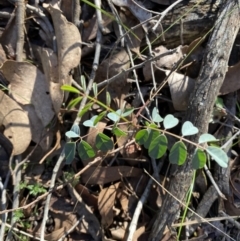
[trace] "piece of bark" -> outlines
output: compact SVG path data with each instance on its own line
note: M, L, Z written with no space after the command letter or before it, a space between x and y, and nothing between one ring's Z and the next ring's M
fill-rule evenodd
M207 132L208 124L215 100L216 97L222 84L227 70L229 57L234 41L239 30L240 22L239 1L229 0L222 7L219 12L219 16L216 22L216 25L208 42L202 64L202 67L193 92L190 98L185 120L191 121L199 130L199 133L189 138L192 142L197 142L200 135ZM166 225L170 226L178 216L182 204L177 201L176 198L181 201L183 201L186 194L192 181L193 171L191 162L195 148L193 145L188 145L188 157L186 163L178 168L174 176L171 177L170 192L171 196L167 194L163 202L161 209L157 214L154 221L149 240L154 241L161 240Z

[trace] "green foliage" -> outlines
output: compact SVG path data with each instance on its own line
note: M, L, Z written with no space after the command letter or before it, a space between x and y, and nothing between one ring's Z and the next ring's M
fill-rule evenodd
M203 134L199 137L199 141L197 142L200 144L208 142L218 141L213 135L206 133L204 134Z
M146 123L147 129L140 130L136 133L135 138L136 142L140 145L144 145L145 148L148 149L149 156L157 159L161 157L166 153L167 149L168 142L166 136L162 134L155 124L150 124ZM206 155L206 151L221 167L227 167L228 158L225 152L219 147L215 146L199 147L199 144L219 141L215 137L209 134L202 134L199 139L199 143L194 145L197 147L193 156L192 165L194 169L199 169L203 167L206 163L207 158ZM170 151L169 155L169 159L170 163L179 165L183 165L187 158L187 148L182 139L184 139L179 137L180 140L173 145ZM187 121L182 124L182 136L188 136L198 134L198 130L191 122ZM179 123L178 119L171 115L167 115L163 120L163 124L165 129L169 129L174 127ZM153 111L152 117L155 122L160 120L157 113ZM186 138L185 141L189 141Z
M135 136L135 138L136 142L140 145L144 145L144 143L146 143L148 139L148 131L145 129L138 131Z
M83 97L80 96L70 101L67 107L68 110L69 108L69 110L73 108L81 101Z
M163 121L163 118L160 116L156 107L154 107L152 113L152 118L153 122L159 123Z
M228 164L228 156L226 154L221 148L213 146L208 146L206 149L206 151L220 166L224 168L227 168Z
M94 102L89 102L91 103L86 104L83 109L82 109L78 115L80 116L78 117L82 117L86 112L88 112L91 107L92 107L93 103Z
M109 119L113 121L115 123L119 121L121 117L126 117L130 115L134 110L135 109L130 109L126 110L123 114L123 111L120 109L115 112L111 112L107 114L109 115L107 115Z
M26 229L30 228L31 226L29 221L28 220L24 220L25 217L22 209L18 209L20 210L15 210L13 213L13 221L18 223L18 225ZM21 240L28 240L26 239L18 239ZM27 236L23 236L21 237L25 237Z
M29 193L32 195L36 197L38 195L46 192L47 191L44 187L37 183L33 185L27 185L27 189L29 189Z
M205 133L200 136L198 143L193 143L184 137L197 134L200 131L189 121L183 122L181 129L182 136L177 136L166 130L176 127L179 123L179 119L170 114L167 115L163 118L161 117L156 107L154 107L151 116L151 122L144 120L145 124L144 128L136 132L135 137L136 142L140 145L143 145L148 151L149 156L152 158L159 159L168 151L168 140L166 134L171 135L179 139L172 147L169 151L169 161L173 164L182 165L186 162L188 151L185 142L196 146L192 161L192 165L194 169L201 169L206 163L207 157L206 153L222 167L227 167L228 158L225 152L218 146L214 146L212 145L218 141L212 134ZM78 143L77 153L82 160L86 160L95 157L95 148L103 152L111 151L114 147L114 143L110 137L102 133L98 133L96 136L94 149L89 143L81 139L79 125L73 125L70 131L66 132L66 135L69 139L65 146L66 163L70 164L75 157L76 151L76 144ZM94 83L92 89L93 90L94 98L88 97L90 100L78 114L81 118L86 112L88 112L94 103L96 102L102 107L106 109L99 114L93 116L88 120L84 121L83 125L90 128L94 127L97 129L97 123L107 116L114 124L111 130L113 135L119 138L127 135L127 133L121 130L118 126L118 122L122 119L127 123L131 123L126 117L132 114L135 109L119 109L115 111L110 108L111 98L110 93L106 91L106 105L103 104L96 99L98 94L98 88L96 83ZM80 94L85 95L75 88L67 85L63 85L61 90ZM70 107L74 106L82 100L78 97L68 104ZM86 80L82 75L81 80L81 85L84 91L86 90ZM223 105L220 98L216 103L217 106L222 107ZM76 142L71 141L72 138L79 138ZM163 129L159 128L159 124L163 126ZM204 147L200 146L204 143Z
M170 114L168 115L164 118L163 124L165 129L170 129L176 126L179 122L179 120L172 115Z
M63 85L61 86L61 90L63 90L68 92L77 93L75 94L80 94L80 91L74 87L69 85Z
M86 160L90 158L93 158L95 156L95 152L93 148L85 141L82 140L78 145L78 149L77 150L79 155L82 160Z
M64 151L65 151L66 164L72 164L70 163L74 160L76 149L76 143L74 142L67 142L65 145Z
M47 190L41 185L39 183L31 184L30 185L25 182L21 182L19 186L20 189L27 189L29 190L29 194L34 196L35 197L40 194L45 193Z
M71 129L71 130L65 133L65 135L69 138L79 138L80 136L80 129L78 125L76 124L74 124Z
M106 135L102 133L98 133L98 134L96 138L96 147L100 150L104 152L106 152L110 150L112 150L114 145L112 140Z
M157 137L159 136L159 132L158 130L154 130L148 129L148 133L149 132L147 136L148 136L147 140L144 144L143 142L145 148L147 149L149 148L152 141L153 140Z
M13 212L13 218L14 222L20 222L23 217L24 219L24 214L22 209L20 209Z
M127 133L123 131L119 128L116 126L114 126L112 130L112 132L115 136L119 137L123 136L127 136Z
M206 163L207 159L206 154L203 150L199 149L195 149L195 151L193 157L192 163L192 167L197 170L198 169L199 169L203 168Z
M170 163L179 165L183 165L185 163L187 156L187 149L184 143L180 141L179 141L177 142L173 145L173 146L170 151L169 158Z
M182 128L182 134L183 136L187 136L194 135L198 133L198 129L189 121L187 121L183 123Z
M157 159L162 157L166 152L168 143L167 139L165 135L159 135L159 133L158 132L158 136L154 139L151 140L148 151L149 156L153 158L157 158Z

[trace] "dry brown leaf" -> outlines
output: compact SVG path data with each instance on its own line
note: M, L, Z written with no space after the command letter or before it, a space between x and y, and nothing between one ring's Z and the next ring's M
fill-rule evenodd
M169 76L168 81L174 108L178 111L183 111L187 109L189 97L194 88L195 82L195 80L181 74L174 72ZM165 71L166 75L167 75L171 72L169 71Z
M65 17L62 14L60 10L54 8L50 5L48 9L52 17L53 22L56 36L58 51L58 63L59 79L58 83L63 84L71 84L71 79L69 73L71 70L79 65L81 56L81 37L78 28L73 24L67 21Z
M97 79L96 77L96 81L99 83L105 80L118 74L124 70L127 70L130 66L129 56L125 50L123 50L103 61L100 65L96 73ZM125 75L121 75L121 77L116 78L114 82L111 83L107 86L112 98L118 98L119 100L124 98L124 96L128 93L130 89L130 85L126 81L128 76L126 73ZM103 93L103 99L106 99L105 98L105 93ZM104 100L102 101L105 102Z
M103 226L107 228L108 227L112 224L114 216L114 212L113 207L114 207L115 199L119 184L121 183L119 182L118 182L106 188L102 189L100 193L99 192L98 203L98 207L101 217L101 222Z
M6 59L6 56L2 46L2 44L0 44L0 66L3 64Z
M142 28L140 27L138 28L133 30L129 32L130 33L126 35L125 40L126 40L129 47L129 48L139 56L141 56L140 49L141 42L144 37L144 32ZM130 12L126 11L120 11L119 15L122 23L127 27L130 29L135 26L139 24L139 22ZM115 32L118 38L120 37L119 29L119 25L117 22L113 22L115 23L113 24Z
M128 166L115 166L113 167L91 167L86 170L81 176L81 180L83 183L94 184L104 185L104 184L119 180L122 177L136 177L140 176L143 172L142 169L137 168Z
M84 27L82 37L82 41L85 42L92 40L95 38L96 38L98 26L97 18L95 14L91 19L84 23ZM102 26L103 26L106 33L108 33L112 32L112 26L113 18L111 18L108 16L104 14L102 16ZM110 14L112 13L107 13Z
M16 155L22 154L28 147L31 141L31 132L29 120L26 113L23 110L16 102L9 97L2 91L0 89L0 123L5 127L4 134L11 142L13 146L13 154Z
M75 187L76 190L82 198L83 200L87 205L95 210L99 209L98 208L98 200L97 196L94 195L90 193L88 189L84 186L82 184L78 183Z
M0 38L0 43L1 43L3 48L5 51L6 55L10 58L14 59L16 55L16 51L17 35L17 30L18 26L16 23L16 17L14 17L10 19L2 34Z
M123 226L119 226L121 227L112 228L110 229L111 235L114 241L115 240L124 240L124 236L126 232L126 228Z
M161 58L156 61L156 66L159 68L163 68L171 70L174 66L183 56L185 51L185 47L181 46L179 46L176 51L176 52L170 55L165 56ZM146 81L152 79L151 67L150 66L151 63L147 63L143 68L143 73ZM154 55L157 56L158 56L168 51L168 49L163 46L159 46L153 50ZM158 69L153 65L154 72Z
M229 67L227 72L223 83L220 90L220 94L223 95L236 91L239 89L240 89L240 83L239 79L240 67L240 62L235 65L230 67Z
M49 84L50 95L55 112L57 114L59 113L64 97L64 93L61 89L61 83L58 83L59 80L58 75L58 62L56 54L50 49L46 48L41 48L39 52L40 54L42 64L44 72L44 73Z
M73 14L74 10L73 12L74 1L72 0L63 0L65 1L61 1L60 4L61 4L60 8L63 14L66 18L68 21L73 22Z
M23 105L22 108L24 109L27 114L30 121L32 136L32 141L36 142L34 143L39 143L43 151L48 151L51 146L53 139L53 134L51 131L47 131L40 119L38 117L36 113L36 111L32 105Z
M29 104L33 105L36 111L37 116L42 122L43 126L47 126L51 121L55 114L52 108L52 103L51 99L49 95L49 88L46 82L45 75L33 65L29 63L25 62L6 61L3 65L1 69L3 73L6 78L10 83L9 88L11 92L11 96L19 103L23 105Z
M144 232L145 234L146 226L142 226L140 227L135 231L133 236L133 240L140 240L140 237L143 236ZM147 240L148 238L144 236L146 238L141 240Z
M140 1L136 0L135 1L129 0L112 0L112 2L116 5L120 7L127 7L132 13L140 22L144 22L152 17L152 14L149 12L145 10L143 5ZM142 24L142 26L145 30L147 32L148 32L148 28L146 23Z

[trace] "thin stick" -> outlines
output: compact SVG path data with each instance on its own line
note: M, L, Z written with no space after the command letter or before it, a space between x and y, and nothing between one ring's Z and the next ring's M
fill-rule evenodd
M178 0L172 4L166 9L161 13L161 16L157 22L152 29L153 32L155 32L158 26L169 11L170 11L179 3L183 1L184 0Z
M142 210L143 205L146 201L148 197L153 181L154 180L150 178L146 187L141 197L138 202L136 209L135 209L133 217L131 222L129 226L129 231L127 239L127 241L131 241L133 240L133 236L136 229L139 217ZM154 176L158 176L158 173L161 168L163 164L163 162L160 162L157 167L154 171Z
M20 62L21 61L23 60L23 54L24 36L24 22L25 8L25 4L24 0L18 0L17 3L16 19L16 23L18 27L17 28L17 37L16 54L16 60Z
M16 169L18 170L14 170L15 175L14 180L15 178L15 183L13 191L13 201L12 208L15 209L19 207L19 195L20 189L19 184L21 181L21 177L22 171L21 173L21 168ZM6 240L7 241L9 241L13 239L12 237L13 233L12 234L12 229L15 225L16 224L14 218L14 213L12 213L11 220L11 227L8 232L8 234ZM14 157L16 165L21 162L21 156L19 155Z
M77 227L80 222L84 217L85 216L82 216L68 231L59 239L57 240L59 241L63 241L65 237L73 231L75 231L73 230Z

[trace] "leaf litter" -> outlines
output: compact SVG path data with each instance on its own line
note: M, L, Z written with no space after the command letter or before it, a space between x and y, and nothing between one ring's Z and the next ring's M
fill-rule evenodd
M83 140L87 142L94 151L96 156L82 159L89 154L79 155L77 151L72 152L68 166L63 161L57 173L56 187L50 200L47 225L44 229L44 240L127 240L129 226L132 221L137 204L144 191L149 179L145 172L153 173L156 168L154 154L150 156L147 149L135 142L134 137L137 131L150 123L148 109L157 109L156 116L166 116L170 114L177 117L187 110L190 96L195 87L207 38L200 35L194 41L186 39L180 44L176 43L171 54L166 54L171 51L167 41L151 45L152 49L147 49L146 33L151 33L155 20L149 20L160 10L166 9L173 2L152 0L147 3L142 1L113 0L111 7L106 1L102 1L101 22L98 9L86 1L81 2L82 11L76 25L74 23L73 1L65 1L61 4L56 1L29 4L31 11L26 11L23 61L16 61L18 36L17 14L12 4L4 3L12 12L12 18L1 18L3 29L0 36L0 80L2 89L0 93L0 109L1 131L0 136L1 182L5 181L8 173L16 180L18 163L10 163L11 157L22 156L23 160L21 167L21 185L19 195L19 213L13 212L16 218L23 209L23 216L14 224L18 231L24 231L31 235L25 240L33 240L41 234L45 200L40 198L47 195L54 168L68 140L65 135L80 114L81 118L79 128L80 138L69 138L76 151L77 143ZM158 185L153 184L142 210L132 240L148 240L151 222L161 203L164 193ZM82 74L89 83L92 76L92 65L95 51L101 43L100 60L94 79L97 87L97 97L91 91L83 112L77 113L82 101L76 102L69 111L66 107L70 102L79 96L75 93L66 93L60 87L65 84L76 87L84 98L86 91L81 81ZM231 194L224 203L227 214L232 215L239 213L238 201L239 197L238 185L239 163L235 163L230 172ZM225 95L236 91L240 88L238 78L239 64L236 60L228 69L225 79L219 94ZM200 202L203 195L211 184L199 175L194 193L196 203ZM157 178L167 185L166 179L171 178L166 172L169 159L165 153L157 162L163 162L163 169ZM134 112L123 118L108 118L107 112L116 117L116 110L124 110L134 107ZM94 126L83 126L84 121L90 120L91 116L98 115L106 110L101 120ZM6 210L13 208L11 189L13 185L8 182ZM95 41L99 35L101 23L105 29L100 42ZM174 125L171 131L177 136L180 132L179 127ZM164 83L164 87L154 96L154 89ZM166 37L171 38L171 30L164 29ZM159 30L168 22L163 19L163 26L159 24ZM215 241L221 235L215 231ZM168 237L174 238L167 232L164 241ZM200 231L209 230L204 225ZM4 5L0 4L0 14ZM148 58L154 58L151 64ZM172 15L168 12L167 19Z

